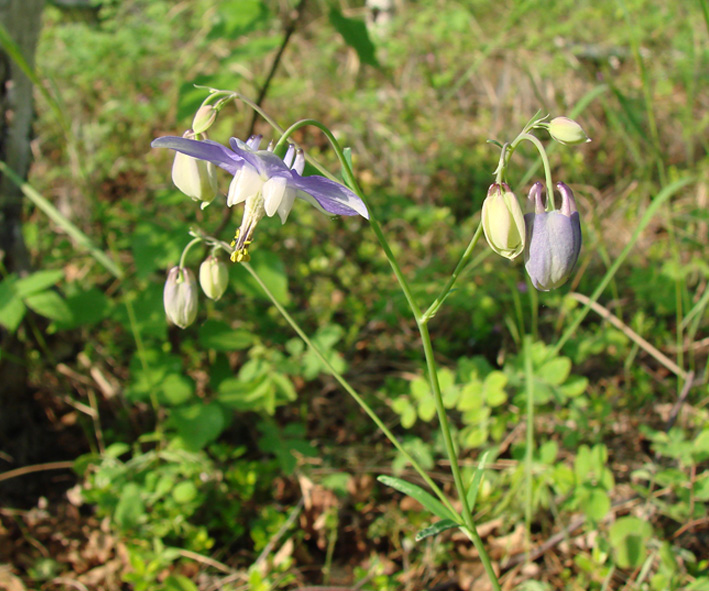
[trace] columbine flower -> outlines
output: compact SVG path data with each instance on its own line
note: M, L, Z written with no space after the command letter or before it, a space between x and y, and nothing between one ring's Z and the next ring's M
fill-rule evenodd
M228 267L214 255L210 255L201 263L199 271L199 281L203 291L209 298L216 301L223 295L226 290L228 283Z
M581 233L579 216L572 191L563 183L556 183L562 197L560 210L545 211L542 194L543 185L537 181L532 187L529 194L529 199L534 208L534 212L525 214L526 232L525 267L535 287L541 291L548 291L562 285L569 278L578 259L581 245ZM553 195L549 197L553 209Z
M507 184L500 185L494 182L490 187L482 208L482 220L483 230L487 241L494 252L511 260L515 258L523 251L525 243L525 226L523 214L516 197Z
M185 328L195 321L197 313L197 287L194 275L190 269L182 268L176 266L169 270L164 289L164 306L166 314L171 321L181 328Z
M265 215L271 217L277 213L284 224L297 197L307 201L323 212L339 215L360 215L368 219L368 212L362 200L350 190L339 183L318 175L302 177L305 161L302 151L290 146L284 158L280 158L269 149L260 150L261 136L253 136L246 143L232 137L229 148L211 140L199 141L175 137L158 138L152 142L151 146L170 148L194 158L210 162L226 170L234 176L227 195L227 202L229 206L245 202L243 218L232 245L234 249L231 258L234 262L249 261L248 247L251 243L255 227Z
M551 120L548 125L548 130L553 139L560 143L567 145L576 145L592 141L577 122L569 118L563 117L557 117Z
M209 161L199 160L179 152L175 156L172 171L172 180L179 190L196 201L202 201L202 208L206 207L216 196L217 188L216 167ZM188 131L183 137L194 137L194 132Z

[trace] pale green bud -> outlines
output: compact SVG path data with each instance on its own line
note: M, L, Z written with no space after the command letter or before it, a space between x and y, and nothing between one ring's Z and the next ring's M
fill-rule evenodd
M221 298L226 290L228 283L228 268L226 264L211 254L207 259L204 260L200 266L199 273L199 282L204 293L211 299L216 301Z
M194 158L180 152L176 152L172 170L172 179L176 187L182 192L194 200L202 202L202 208L206 207L217 195L217 178L215 165L210 162ZM183 137L190 137L192 132L186 132Z
M194 275L190 269L182 268L175 266L168 273L168 277L164 289L164 306L167 317L173 323L181 328L185 328L195 321L197 313L197 305L198 301L197 287Z
M570 145L577 145L591 141L578 123L571 118L563 117L557 117L551 120L548 125L548 130L552 138L561 144Z
M495 183L488 189L488 194L482 206L482 226L487 241L492 250L498 254L511 260L523 252L525 244L525 226L523 213L516 197L507 184L500 185Z
M204 104L199 108L194 117L192 127L195 134L201 134L207 131L212 125L216 121L217 111L211 104Z

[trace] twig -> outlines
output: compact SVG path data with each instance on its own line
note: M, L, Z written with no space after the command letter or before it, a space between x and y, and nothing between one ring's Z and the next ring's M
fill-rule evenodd
M266 559L275 546L292 525L300 513L304 505L304 497L301 497L298 503L292 510L287 520L283 524L276 534L272 537L262 551L254 564L254 568L260 566Z
M606 308L582 294L572 291L569 295L581 303L588 306L600 316L622 332L670 371L687 382L692 382L688 379L689 374L641 336L634 331Z
M694 378L694 372L690 371L688 374L679 397L677 401L673 407L666 425L665 431L669 431L671 429L675 422L682 406L686 400L693 384Z
M296 31L297 24L304 9L307 0L301 0L295 10L295 15L290 21L286 27L284 37L280 47L271 65L271 68L255 102L260 107L264 101L279 64L292 35ZM226 208L219 225L213 234L219 236L231 219L231 209ZM254 110L246 138L253 135L259 114Z
M279 49L272 63L271 68L255 102L260 107L265 99L265 98L285 50L293 33L295 32L299 19L304 11L305 5L307 0L301 0L295 10L295 16L291 19L286 28L283 40ZM247 137L254 133L256 122L258 118L258 113L254 110L252 117Z
M53 470L70 469L74 467L74 462L70 461L59 461L57 462L53 462L22 467L5 472L0 475L0 482L31 473L45 471Z
M179 554L185 558L193 560L204 564L231 575L236 574L235 570L220 562L209 557L184 549L180 549Z

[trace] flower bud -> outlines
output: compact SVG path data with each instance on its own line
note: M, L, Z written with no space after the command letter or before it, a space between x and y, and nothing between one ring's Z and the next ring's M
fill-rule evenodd
M524 217L516 197L507 184L500 185L494 182L490 187L482 208L482 226L487 241L492 250L498 254L511 260L515 258L523 251L525 243L525 228Z
M202 201L202 208L206 207L217 195L217 179L215 166L210 162L193 158L180 152L176 152L172 170L172 179L177 188L186 195L196 201ZM183 137L191 136L191 132L186 132Z
M525 214L526 232L525 268L535 288L541 291L548 291L563 285L570 276L577 261L581 245L581 233L579 216L572 191L563 183L556 183L562 198L561 209L545 212L542 196L542 184L538 182L532 186L528 197L534 208L534 212Z
M570 145L577 145L591 141L578 123L571 118L563 117L557 117L551 120L548 125L548 130L552 138L561 144Z
M211 104L202 104L197 111L193 120L192 128L195 134L201 134L207 131L212 125L216 121L217 111Z
M228 269L227 265L219 260L216 256L211 255L201 263L199 271L199 281L201 287L206 296L215 301L221 298L226 290L228 283Z
M190 269L182 268L175 266L168 273L168 277L164 289L164 306L166 314L170 321L181 328L185 328L195 321L197 313L197 287L194 275Z

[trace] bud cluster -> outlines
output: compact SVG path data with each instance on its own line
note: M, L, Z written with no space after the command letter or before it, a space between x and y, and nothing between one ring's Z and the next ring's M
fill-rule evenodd
M529 213L523 215L518 200L507 184L496 182L491 185L482 206L481 223L487 242L494 252L511 260L524 253L525 268L535 288L541 291L548 291L563 285L571 275L579 255L582 241L579 215L573 193L567 185L560 182L555 185L561 195L561 207L556 209L553 195L547 195L545 203L542 183L536 182L529 191L528 204ZM498 169L498 179L502 177L509 156L521 139L531 140L542 153L550 191L551 185L547 159L539 141L528 133L531 128L545 128L554 140L565 145L575 145L591 141L578 123L566 117L556 117L547 123L543 119L531 122L513 144L509 153L507 143L502 149L501 163Z
M164 307L166 315L171 322L183 329L192 324L196 319L198 307L198 289L194 274L190 269L178 266L174 266L168 273L164 289ZM228 285L228 266L213 255L211 255L201 263L199 271L199 284L206 296L215 301L222 297Z

